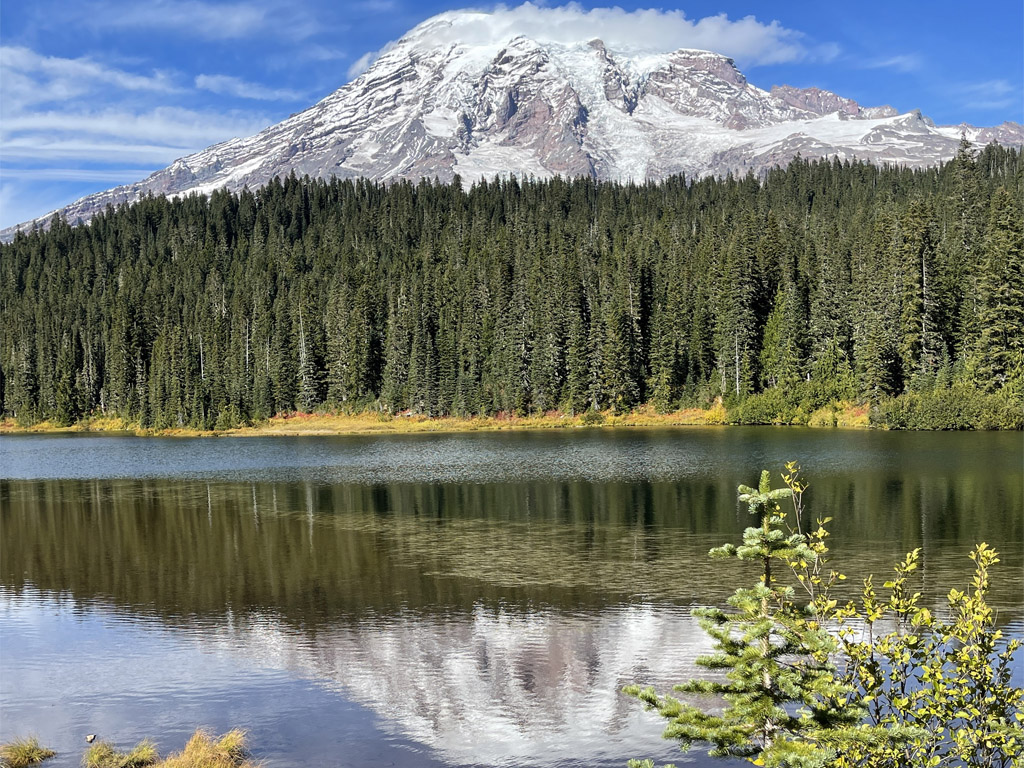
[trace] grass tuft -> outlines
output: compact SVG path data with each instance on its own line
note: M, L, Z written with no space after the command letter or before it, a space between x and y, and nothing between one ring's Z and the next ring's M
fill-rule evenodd
M0 745L0 764L6 768L26 768L30 766L37 765L50 758L55 756L56 752L47 748L40 746L37 739L33 737L22 739L17 739L9 743Z
M181 753L169 757L159 765L163 768L256 768L256 764L246 761L245 731L233 729L216 740L209 732L199 730L193 735Z
M128 753L124 755L119 768L143 768L157 763L159 756L155 744L151 741L147 739L138 744Z
M85 768L145 768L157 764L159 757L155 744L148 739L139 743L127 753L118 752L113 746L106 742L97 742L88 749L83 757L82 764Z
M84 754L81 763L84 768L179 768L259 768L258 764L248 760L245 731L234 729L216 738L206 731L197 730L180 753L173 754L161 762L155 743L148 739L144 740L127 752L120 752L109 742L98 742L91 745ZM25 738L0 746L0 768L28 768L56 755L54 751L41 747L36 738Z

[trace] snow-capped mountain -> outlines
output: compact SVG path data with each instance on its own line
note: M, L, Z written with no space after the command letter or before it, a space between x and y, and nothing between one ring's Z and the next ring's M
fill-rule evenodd
M494 174L588 176L604 180L654 180L681 173L691 176L762 171L801 155L806 158L832 156L923 167L952 157L962 135L977 143L1024 144L1024 126L1010 122L994 128L936 125L917 110L901 115L889 107L866 107L827 91L776 86L768 92L749 83L730 58L711 52L683 49L668 53L614 50L595 38L566 45L503 32L486 41L462 31L479 28L480 12L450 12L428 19L387 50L366 72L313 106L251 137L230 140L180 159L142 181L85 197L59 212L69 221L86 220L109 204L135 200L148 193L174 195L261 186L273 177L293 172L317 178L361 176L383 181L436 177L447 182L458 174L466 184Z

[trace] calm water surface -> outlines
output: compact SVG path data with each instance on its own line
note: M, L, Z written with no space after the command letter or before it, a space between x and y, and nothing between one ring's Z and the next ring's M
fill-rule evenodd
M967 585L971 545L985 539L1003 553L993 598L1010 635L1024 636L1024 444L1019 433L900 433L757 428L677 429L355 437L195 439L71 436L0 436L0 741L32 732L63 754L53 765L77 766L86 732L126 745L156 735L164 752L179 748L195 726L248 728L254 750L267 766L622 766L629 756L715 766L697 750L685 758L660 737L661 723L618 691L632 681L667 687L697 673L692 660L709 647L689 612L694 605L718 602L745 580L705 556L709 547L737 538L750 519L734 498L736 485L797 459L813 485L807 496L812 515L833 516L833 559L850 577L885 572L905 550L923 547L922 591L935 606L950 587Z

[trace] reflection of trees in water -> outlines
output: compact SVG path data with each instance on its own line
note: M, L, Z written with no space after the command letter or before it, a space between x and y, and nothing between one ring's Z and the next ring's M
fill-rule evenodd
M659 726L617 692L627 681L667 686L695 673L691 660L708 646L686 609L693 603L720 603L739 583L737 575L706 556L709 547L736 538L749 519L724 481L689 482L396 485L214 484L173 481L0 481L0 584L15 593L25 588L72 594L77 601L157 616L227 651L314 677L375 710L400 733L435 748L450 761L545 763L582 755L646 754ZM883 479L843 477L817 481L810 497L812 514L833 516L835 563L853 577L872 571L882 576L906 548L925 547L925 593L932 602L969 579L967 551L976 540L988 539L1005 554L993 598L1006 619L1022 614L1018 578L1022 559L1021 489L1012 477L1002 486L956 478L893 475Z
M218 484L154 481L0 481L4 537L0 537L0 570L3 585L16 588L27 582L47 590L68 590L82 600L97 598L170 617L268 609L294 625L309 627L371 612L472 610L477 604L592 609L640 598L681 604L721 602L740 581L707 555L708 548L736 536L750 520L735 504L735 492L720 482L612 483L556 482L525 484L390 485ZM924 546L926 592L932 599L967 583L970 570L966 553L974 542L987 539L1003 552L1004 573L1020 573L1023 546L1022 489L1009 477L1001 487L966 479L898 477L836 478L815 483L809 496L811 515L832 515L834 562L856 582L864 573L887 574L895 560L910 547ZM998 577L993 603L1019 609L1021 601L1015 580Z

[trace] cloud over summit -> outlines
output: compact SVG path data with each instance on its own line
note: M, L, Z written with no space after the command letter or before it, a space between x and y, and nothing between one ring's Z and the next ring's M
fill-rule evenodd
M422 23L409 34L429 43L463 43L471 45L498 42L521 35L543 42L569 44L599 38L610 48L633 51L665 52L685 48L709 50L735 58L741 65L750 66L776 64L814 58L827 58L834 55L833 46L816 46L801 32L783 27L778 21L763 22L751 15L733 21L723 14L690 20L682 10L641 9L630 12L618 7L587 9L575 2L559 6L547 6L527 2L515 7L500 5L489 11L457 11L440 14Z

